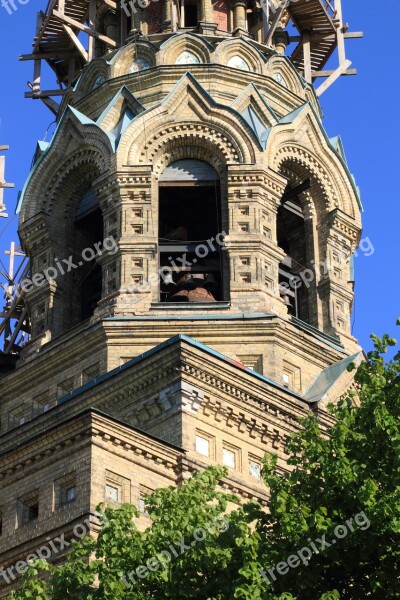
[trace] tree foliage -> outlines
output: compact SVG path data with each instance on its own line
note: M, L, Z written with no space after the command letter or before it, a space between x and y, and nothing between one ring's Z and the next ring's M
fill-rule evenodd
M188 480L179 488L160 489L146 498L150 524L146 531L139 531L136 525L138 513L135 507L127 504L116 510L100 505L101 530L97 540L87 537L75 544L66 563L55 567L41 560L30 567L24 576L22 587L11 595L12 600L65 600L167 600L281 600L392 599L400 596L400 352L389 362L384 361L385 352L396 341L386 335L382 339L372 336L374 347L355 374L358 402L354 403L354 391L336 407L330 408L337 420L327 433L321 431L317 415L311 412L304 421L302 430L291 438L288 446L292 471L283 474L277 470L277 456L266 455L262 474L270 492L269 512L256 503L239 504L236 497L218 491L217 482L227 474L222 467L212 467ZM48 571L46 579L39 579L40 571Z

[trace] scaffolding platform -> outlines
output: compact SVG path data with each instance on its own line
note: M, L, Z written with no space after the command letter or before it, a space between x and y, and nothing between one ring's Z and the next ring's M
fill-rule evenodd
M28 84L31 91L24 93L27 98L41 99L57 115L58 105L52 98L58 96L63 96L81 72L85 65L95 57L95 41L99 40L111 50L122 44L98 31L98 20L96 16L103 3L107 8L116 11L118 3L113 0L102 0L101 4L94 0L50 0L45 11L38 14L36 32L31 53L21 55L20 60L34 60L34 69L33 80ZM351 63L345 57L345 39L363 37L361 32L348 33L348 24L343 23L341 0L264 0L264 30L264 43L270 47L276 33L284 27L287 32L296 29L299 35L288 35L290 42L295 42L296 46L290 57L302 76L310 83L321 77L329 80L321 86L321 94L341 75L354 75L357 71L349 69ZM58 88L43 90L41 86L41 65L44 60L55 73ZM323 70L337 47L339 57L339 66L331 70ZM87 34L87 47L78 36L82 33ZM175 4L177 0L165 0Z

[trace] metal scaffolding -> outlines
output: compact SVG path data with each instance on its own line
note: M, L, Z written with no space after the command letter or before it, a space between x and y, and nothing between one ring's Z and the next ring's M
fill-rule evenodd
M21 284L28 277L29 271L29 263L28 259L20 246L16 246L14 242L11 242L10 249L4 252L9 258L9 264L8 269L1 269L0 274L3 280L0 285L3 291L4 304L0 314L0 335L3 347L2 352L5 354L18 354L24 344L28 341L30 332L30 326L28 309L25 302L25 293Z
M3 200L4 190L6 188L13 188L15 184L11 183L7 183L4 178L5 178L5 157L0 155L0 217L7 217L6 208ZM8 150L9 146L4 145L0 147L0 152Z
M0 306L0 342L3 348L0 352L0 372L2 372L4 355L18 354L22 346L27 340L30 332L29 317L24 298L25 294L20 283L28 276L29 266L27 257L22 251L20 246L16 246L12 241L9 250L4 251L9 260L7 268L0 256L0 287L3 292L3 300ZM4 182L5 157L0 155L0 217L7 217L3 200L4 188L13 188L14 184ZM8 150L8 146L0 146L0 151Z
M32 53L19 56L21 61L34 60L33 80L27 84L31 91L24 93L27 98L41 99L53 113L57 115L59 105L52 97L62 96L80 73L85 65L94 58L94 43L97 38L109 48L116 48L117 44L114 40L96 30L96 0L50 0L45 11L40 11L37 16L36 35L34 39ZM55 74L58 88L43 90L41 86L41 69L43 60L47 63ZM117 3L113 0L101 0L112 10L117 10ZM85 48L82 42L78 37L82 32L87 35L87 47Z
M123 35L118 43L99 30L98 11L104 4L109 10L117 11L119 4L114 0L50 0L45 11L38 12L36 32L31 53L21 55L20 60L25 61L30 60L34 62L33 81L28 83L30 90L24 95L28 98L41 99L56 116L60 105L53 98L62 97L80 73L85 65L95 57L95 43L97 39L107 48L111 50L123 44ZM342 8L342 0L259 0L259 18L263 33L263 43L269 47L279 33L286 32L288 44L296 43L295 48L288 54L301 75L310 83L314 83L319 77L326 80L317 89L317 94L321 95L340 75L354 75L357 71L349 68L351 63L346 57L345 40L352 38L360 38L363 34L359 32L349 32L349 25L343 21ZM41 67L44 60L55 73L58 89L41 89ZM324 69L336 49L338 53L338 66L332 69ZM171 35L174 29L179 30L176 25L171 24L172 30L165 35ZM172 3L172 8L176 7L176 0L163 0ZM81 33L86 34L86 47L82 39Z

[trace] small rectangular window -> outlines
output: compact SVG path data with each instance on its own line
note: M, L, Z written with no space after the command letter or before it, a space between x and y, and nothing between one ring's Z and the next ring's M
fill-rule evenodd
M27 410L30 410L24 405L22 405L10 411L8 417L8 425L9 429L11 429L24 424L27 420Z
M257 480L261 480L261 465L260 463L253 460L249 460L249 473L253 478Z
M17 505L17 517L18 527L21 527L38 519L39 513L39 499L38 492L35 492L24 497L19 499Z
M73 486L67 487L62 489L61 500L61 504L63 505L68 504L75 501L77 496L76 490L76 486L74 484Z
M24 506L24 515L23 519L24 523L32 521L37 519L38 517L39 511L39 507L37 502L36 502L29 505Z
M74 388L74 378L72 377L70 378L65 380L59 383L57 387L57 397L59 398L71 392Z
M145 516L149 516L149 514L146 507L146 501L144 496L140 496L139 502L139 506L138 508L139 512Z
M105 481L104 494L105 500L111 503L117 504L130 503L131 501L131 481L116 473L106 470L105 473Z
M120 499L120 492L119 488L110 484L106 484L105 489L105 499L110 502L119 503Z
M210 444L209 440L201 436L197 435L196 436L195 447L197 452L202 455L205 456L209 457L210 455Z
M69 474L56 481L54 486L55 496L55 508L61 508L75 501L77 497L76 473L69 473Z
M95 364L83 370L82 375L82 383L85 384L93 380L97 377L98 377L100 371L99 369L99 365Z
M230 468L236 468L236 457L235 452L226 448L223 448L223 465L224 465Z
M154 490L151 489L146 486L140 485L140 492L138 505L138 509L141 514L147 517L149 516L149 514L147 508L147 502L146 498L153 493Z
M263 372L263 355L257 354L252 354L254 355L248 354L244 355L242 354L238 354L237 357L241 363L245 365L245 367L249 368L258 372L262 374Z
M32 411L32 417L35 417L46 412L50 409L50 403L49 401L48 394L47 392L45 393L35 397L33 400Z

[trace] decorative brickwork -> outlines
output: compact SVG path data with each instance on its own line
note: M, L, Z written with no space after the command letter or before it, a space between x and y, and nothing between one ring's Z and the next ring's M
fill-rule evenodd
M345 365L350 356L360 361L360 349L349 328L354 289L350 275L350 258L359 241L361 230L359 195L347 165L324 131L315 90L286 57L260 42L261 31L245 30L244 3L204 0L198 6L200 25L173 31L173 4L168 0L137 12L121 47L96 58L84 70L78 82L66 92L57 119L57 131L30 173L21 201L19 228L22 244L31 261L32 273L26 296L32 322L32 340L23 348L16 370L2 379L0 454L1 507L0 564L9 567L62 532L69 541L80 523L97 531L96 504L106 500L115 505L129 500L141 508L141 525L148 523L143 504L143 492L167 485L178 485L195 471L215 462L230 466L222 487L267 504L268 493L258 474L264 452L276 451L282 471L287 469L286 441L310 409L317 413L323 428L332 422L325 405L337 401L354 382L344 367L332 382L326 375L332 365ZM98 16L109 39L118 30L112 13L104 4ZM12 577L7 586L0 580L0 596L4 596L16 582ZM52 277L43 275L49 268L57 271Z

